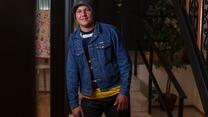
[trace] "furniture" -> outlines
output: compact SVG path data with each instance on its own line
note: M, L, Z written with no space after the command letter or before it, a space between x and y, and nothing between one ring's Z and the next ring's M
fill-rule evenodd
M42 60L37 60L36 69L36 75L37 79L36 82L37 80L36 87L37 85L37 90L40 92L46 93L50 92L50 88L48 89L46 88L50 87L47 85L51 83L50 82L49 79L51 79L46 77L49 76L50 78L50 63L49 61L48 63L49 59L44 59L41 61ZM43 84L43 90L39 90L41 86L40 87L41 80ZM47 61L42 61L45 60ZM43 78L42 80L40 79Z

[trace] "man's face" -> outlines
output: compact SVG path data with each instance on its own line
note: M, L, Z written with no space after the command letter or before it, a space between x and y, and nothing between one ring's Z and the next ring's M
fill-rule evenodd
M82 5L78 7L75 13L76 17L76 19L78 23L80 26L81 27L90 28L88 27L92 26L93 22L93 12L90 8L85 5Z

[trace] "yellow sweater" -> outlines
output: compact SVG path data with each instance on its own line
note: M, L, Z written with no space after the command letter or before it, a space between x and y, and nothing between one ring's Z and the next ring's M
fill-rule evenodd
M115 87L107 91L101 91L98 87L97 89L93 89L92 96L86 96L82 95L83 98L92 99L100 99L105 98L118 94L120 91L120 86L116 86L118 87Z

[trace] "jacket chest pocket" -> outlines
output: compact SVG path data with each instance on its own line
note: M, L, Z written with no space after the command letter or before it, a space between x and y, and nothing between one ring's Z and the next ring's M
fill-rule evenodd
M73 54L78 57L84 54L84 48L82 46L82 41L80 40L74 40L72 46L73 44Z
M96 47L98 49L105 49L111 46L113 44L109 41L110 42L107 42L102 41L98 43Z
M84 65L84 61L86 60L84 60L85 56L84 58L84 53L85 53L83 49L79 48L81 49L76 48L73 53L75 58L75 59L79 65L79 67L83 67L81 66Z
M110 62L112 60L113 52L113 46L111 42L109 41L101 41L96 45L96 49L97 55L98 57L100 62L102 63L100 64L105 64Z

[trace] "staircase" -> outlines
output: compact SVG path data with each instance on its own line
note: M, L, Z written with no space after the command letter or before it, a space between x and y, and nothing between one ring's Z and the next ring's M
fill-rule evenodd
M132 77L131 86L130 92L131 104L131 117L151 117L151 116L148 112L148 101L146 97L141 93L140 88L140 83L139 78L138 78L134 76Z

